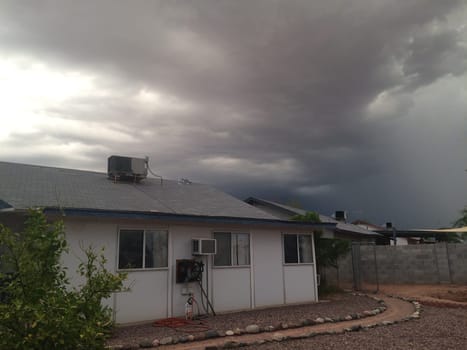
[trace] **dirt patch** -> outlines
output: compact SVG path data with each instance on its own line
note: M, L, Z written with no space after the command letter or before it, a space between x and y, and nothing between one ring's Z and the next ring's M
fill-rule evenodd
M455 290L448 290L447 292L435 293L431 296L438 299L445 300L449 300L459 302L466 302L467 304L467 291L465 290L459 290L461 291Z
M467 285L380 285L380 291L386 294L396 295L414 298L427 305L467 308Z

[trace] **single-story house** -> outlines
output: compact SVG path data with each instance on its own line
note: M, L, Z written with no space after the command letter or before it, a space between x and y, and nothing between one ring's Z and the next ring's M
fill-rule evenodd
M375 239L384 237L380 233L372 231L356 225L345 222L345 217L344 212L338 211L336 214L337 219L320 214L318 213L321 223L334 224L334 227L327 228L323 229L323 238L337 238L346 239L363 242L373 242ZM252 197L248 197L245 202L279 219L285 220L289 220L298 215L304 215L308 212L305 210L280 203L263 199Z
M199 302L203 286L215 311L228 311L318 300L313 239L313 229L333 229L335 223L306 223L280 219L212 187L184 180L178 181L147 177L147 160L112 156L109 160L107 173L0 162L0 223L19 229L29 208L42 207L49 219L63 219L70 252L62 258L74 283L79 283L74 273L83 255L82 247L91 245L97 249L104 246L109 271L127 271L130 291L114 294L106 303L113 308L116 323L130 323L184 315L186 299L191 292ZM200 284L179 278L177 268L185 260L203 261L205 267Z
M403 231L398 230L393 226L391 222L387 222L384 226L376 225L364 220L359 219L352 222L353 224L371 231L379 233L382 237L376 241L378 245L405 245L420 244L422 241L420 237L414 236L408 236L406 231L402 234Z

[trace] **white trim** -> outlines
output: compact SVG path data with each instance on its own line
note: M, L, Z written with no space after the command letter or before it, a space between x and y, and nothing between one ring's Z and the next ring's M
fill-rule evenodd
M168 264L167 283L168 283L167 290L167 317L172 317L173 313L173 292L174 284L176 283L175 278L173 271L174 270L173 261L174 254L173 249L173 235L172 235L169 226L168 233L168 250L167 254Z
M143 255L142 260L143 258L142 265L142 269L144 269L145 271L146 267L145 268L146 260L146 230L143 230Z
M255 294L254 265L254 254L253 237L250 231L250 239L249 237L250 243L250 308L255 308L256 306Z
M238 268L243 269L249 268L252 266L250 265L232 265L230 266L214 266L211 268L215 270L220 269L234 269Z
M169 270L169 267L161 267L159 268L141 268L123 269L117 269L117 272L129 272L127 273L136 272L141 272L160 271L164 271Z
M315 249L315 242L314 237L315 239L315 234L313 231L312 236L312 246L313 262L314 267L313 272L314 270L314 277L313 275L315 287L315 301L318 302L319 300L318 293L318 289L317 270L316 258Z
M301 266L314 265L314 263L284 263L281 265L286 266Z
M115 257L114 272L117 273L118 271L119 248L119 232L118 225L116 225L116 230L115 234L116 238L116 242L115 247L116 245ZM112 293L113 302L112 319L114 323L116 323L117 309L117 293Z

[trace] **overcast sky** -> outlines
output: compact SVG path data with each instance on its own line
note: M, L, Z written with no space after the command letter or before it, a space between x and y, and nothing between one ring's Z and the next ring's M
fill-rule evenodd
M347 209L351 220L358 218L381 224L391 220L399 228L450 226L467 201L467 4L461 0L326 0L144 1L0 1L0 160L104 171L108 155L149 156L152 170L168 178L186 178L216 186L242 199L252 196L293 204L325 214Z

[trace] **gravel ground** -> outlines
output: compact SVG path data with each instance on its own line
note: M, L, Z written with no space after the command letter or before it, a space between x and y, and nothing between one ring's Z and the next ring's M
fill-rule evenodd
M212 329L223 331L237 328L244 328L250 324L256 324L260 326L264 326L275 325L282 322L289 323L294 323L305 318L314 319L318 317L342 317L351 314L373 309L380 306L376 301L367 297L355 296L348 294L340 294L329 298L328 302L272 308L225 314L207 318L203 321L207 327L201 330ZM135 343L145 340L183 334L195 334L197 329L181 329L177 330L165 327L155 327L151 324L142 324L144 325L117 327L112 337L108 342L108 345Z
M332 336L326 335L302 340L288 341L277 343L269 343L259 346L255 346L255 350L314 349L343 349L347 350L358 349L383 349L387 350L412 349L428 350L467 349L467 309L455 309L424 306L420 320L413 320L404 323L357 332L347 333ZM253 349L249 347L240 349Z

